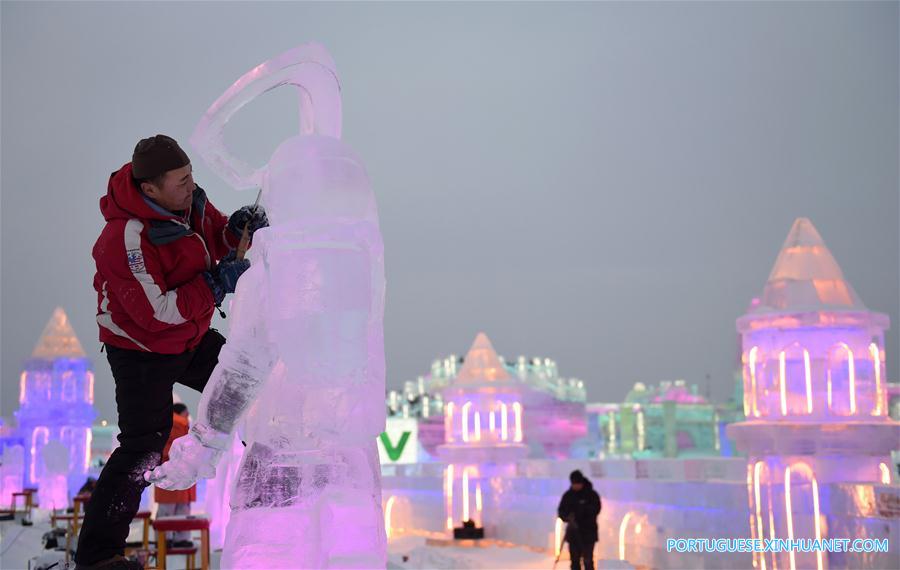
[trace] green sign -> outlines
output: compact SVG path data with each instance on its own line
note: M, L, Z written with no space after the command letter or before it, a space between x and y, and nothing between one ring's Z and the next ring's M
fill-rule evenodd
M396 462L400 458L405 447L410 437L411 433L410 431L403 431L398 443L395 447L386 432L382 432L379 437L390 460Z

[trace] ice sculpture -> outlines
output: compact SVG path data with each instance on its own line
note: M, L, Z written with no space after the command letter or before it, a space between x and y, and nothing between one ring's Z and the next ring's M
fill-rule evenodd
M203 395L191 435L174 442L169 461L147 477L165 488L185 488L198 476L212 477L218 457L229 444L237 422L248 410L244 440L247 444L231 501L232 510L222 560L224 568L372 568L386 565L386 544L380 494L380 468L375 441L385 426L383 323L384 290L383 249L374 197L362 161L340 140L341 100L334 62L322 46L307 43L249 71L213 104L190 140L212 168L237 188L251 188L260 183L271 227L256 232L250 255L252 266L239 281L232 309L229 339ZM232 115L258 95L281 85L294 85L299 92L301 133L281 143L265 167L256 171L232 156L222 142L222 129Z
M42 477L41 449L52 440L62 443L69 451L68 488L75 490L81 487L87 477L90 460L92 432L91 425L96 415L93 405L94 391L94 375L91 369L91 362L86 356L69 322L64 310L58 307L54 311L25 366L20 378L19 408L15 413L19 423L18 432L25 444L25 485L36 486Z
M810 221L802 217L795 221L770 274L761 300L736 322L743 341L744 405L747 421L727 426L739 449L748 454L748 490L751 531L754 538L818 539L847 537L886 538L887 525L877 528L837 528L825 515L838 509L830 500L840 483L892 484L890 453L900 440L900 425L887 416L884 334L889 325L888 316L866 309ZM864 555L837 555L819 552L756 553L754 567L763 569L790 568L882 567L884 560L864 559Z

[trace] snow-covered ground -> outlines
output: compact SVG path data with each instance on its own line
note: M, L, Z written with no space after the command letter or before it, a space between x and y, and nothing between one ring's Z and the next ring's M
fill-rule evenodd
M466 547L447 545L439 545L441 541L429 541L423 536L401 536L389 541L387 567L391 570L403 570L450 569L457 570L480 569L527 570L553 570L555 558L546 552L518 546L504 546L489 540L485 541L486 546ZM632 568L627 562L601 560L595 562L598 569L627 569ZM567 570L570 565L568 553L564 552L555 567L559 570Z
M485 568L550 570L553 566L554 558L545 552L539 552L519 547L506 547L494 545L481 547L440 546L426 544L426 538L419 536L403 536L390 541L388 549L388 568L417 570L432 569L480 569ZM568 560L559 562L558 568L568 567Z
M392 570L435 570L450 569L457 570L480 569L525 570L553 570L555 558L548 553L523 547L503 546L491 541L485 541L486 546L468 547L445 545L447 541L432 541L428 545L425 536L400 536L389 541L387 567ZM36 511L33 526L25 527L18 521L0 521L0 567L4 570L29 570L29 560L40 555L43 560L62 559L63 552L54 553L43 549L42 536L51 529L47 512ZM597 569L618 569L631 568L627 563L616 561L598 561ZM185 558L180 556L173 556L168 558L168 567L174 570L185 569ZM211 558L211 567L218 570L221 555L220 551L213 551ZM569 568L568 554L564 552L556 568L562 570ZM140 525L134 524L130 540L140 540ZM64 565L60 564L53 570L64 570Z
M46 567L45 564L63 561L52 570L65 570L64 561L64 551L45 550L43 545L42 538L44 534L50 531L49 512L35 509L33 518L34 526L22 526L19 517L14 521L0 521L0 570L35 570L29 567L29 561L38 556L43 564L37 567ZM186 566L186 559L182 556L169 556L167 567L174 570L183 570ZM140 523L132 524L132 531L129 537L129 541L140 541L142 531ZM219 568L220 552L212 552L211 557L211 564L213 568ZM151 530L151 542L154 536ZM74 569L74 562L69 566ZM196 562L199 564L199 554Z

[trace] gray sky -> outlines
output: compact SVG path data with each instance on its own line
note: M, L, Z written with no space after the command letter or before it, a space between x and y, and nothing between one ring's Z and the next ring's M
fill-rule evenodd
M466 350L479 330L486 331L501 354L553 356L563 375L585 378L590 400L620 400L634 382L676 378L702 383L709 373L714 397L727 397L736 355L735 320L762 287L794 217L810 217L867 306L890 315L893 328L887 336L888 375L897 381L900 240L898 190L898 3L447 4L23 3L2 2L2 281L2 415L15 410L19 370L56 304L65 308L97 371L96 403L102 418L114 418L113 383L97 339L91 248L103 224L97 205L110 173L128 161L136 140L162 131L184 143L205 110L233 81L257 64L301 43L320 40L333 54L344 88L344 139L364 158L377 194L386 249L388 300L385 324L389 387L427 371L433 358ZM226 135L239 153L260 165L297 126L293 93L285 89L264 96L236 117ZM230 189L197 158L195 176L219 208L228 212L255 198Z

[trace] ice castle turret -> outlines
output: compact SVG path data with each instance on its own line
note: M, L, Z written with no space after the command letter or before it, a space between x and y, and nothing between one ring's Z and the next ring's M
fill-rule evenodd
M444 495L447 515L446 524L447 530L453 529L456 524L472 521L477 527L486 529L488 535L502 520L502 483L513 475L516 461L527 456L529 450L524 443L524 415L521 384L509 374L485 333L479 333L464 360L463 366L454 381L443 389L445 432L445 444L438 446L438 456L448 464L444 473Z
M524 427L521 384L510 375L499 358L487 336L483 333L479 333L464 360L463 366L454 381L443 390L443 398L445 405L445 443L437 448L441 458L450 462L460 459L477 462L493 462L515 460L527 455L527 449L523 442Z
M869 483L858 492L872 492L872 485L891 484L890 453L900 441L900 424L888 418L885 370L884 332L889 326L888 316L866 309L809 219L796 219L770 274L761 298L736 323L742 339L745 422L733 424L727 429L739 448L748 454L748 489L752 537L766 539L884 538L863 529L838 528L831 522L829 510L841 504L841 485ZM763 569L871 567L863 560L820 550L816 552L773 552L757 555L753 566Z
M68 490L70 495L80 487L86 478L90 459L91 425L96 415L93 406L94 377L90 361L86 356L62 308L56 308L35 347L30 359L26 361L20 377L19 408L15 413L18 423L18 431L25 444L25 485L37 486L44 472L43 449L50 442L58 442L68 449Z

